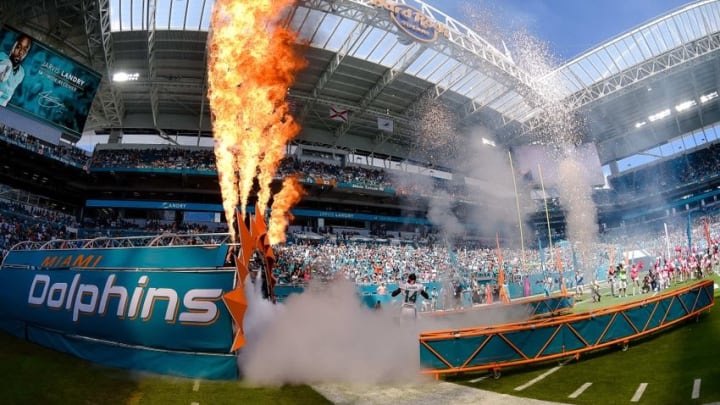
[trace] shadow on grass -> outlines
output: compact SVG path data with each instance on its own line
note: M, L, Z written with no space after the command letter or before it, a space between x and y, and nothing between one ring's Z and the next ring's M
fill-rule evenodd
M191 379L136 372L102 366L19 339L0 331L0 373L4 378L2 405L29 404L57 405L76 404L190 404L194 402L205 404L228 404L232 403L292 405L299 404L331 404L328 400L307 385L289 385L273 387L251 387L239 381L198 381Z
M96 365L61 352L54 351L30 342L24 341L5 333L0 333L0 375L4 375L3 404L27 404L32 403L55 404L92 404L96 403L111 404L127 404L137 390L137 383L124 372Z

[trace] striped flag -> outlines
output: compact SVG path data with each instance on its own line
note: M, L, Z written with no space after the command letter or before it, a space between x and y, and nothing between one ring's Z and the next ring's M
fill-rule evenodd
M331 120L347 123L349 119L349 110L333 106L330 106L329 112L329 116Z

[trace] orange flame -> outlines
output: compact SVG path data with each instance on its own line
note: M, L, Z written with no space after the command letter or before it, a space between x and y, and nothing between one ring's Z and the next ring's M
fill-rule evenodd
M274 196L271 213L270 224L268 232L269 241L271 245L285 242L286 238L286 231L289 221L292 220L292 215L289 211L291 207L295 205L302 197L304 193L304 189L299 182L296 177L289 177L284 180L282 190Z
M229 224L234 224L235 208L240 204L242 218L246 216L246 208L255 177L259 183L258 208L264 210L270 198L270 185L278 165L284 154L284 147L301 129L291 116L285 97L297 71L304 67L306 62L295 53L294 46L298 34L279 26L278 18L286 7L292 4L294 0L217 0L214 6L211 23L212 31L209 39L208 80L208 96L213 118L213 131L215 139L215 153L226 219ZM230 226L231 232L235 240L235 230Z

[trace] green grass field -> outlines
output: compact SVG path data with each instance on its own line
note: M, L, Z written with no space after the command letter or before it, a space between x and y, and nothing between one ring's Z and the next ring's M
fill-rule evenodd
M308 386L258 387L248 387L241 382L225 381L199 381L142 374L104 367L18 339L5 333L0 333L0 373L5 381L0 403L5 404L161 404L182 404L189 405L194 402L201 404L329 404L327 400Z
M602 296L600 302L593 302L588 287L585 288L585 292L582 297L576 296L575 304L573 308L573 312L585 312L594 310L600 308L622 304L651 297L654 293L632 295L632 287L629 287L627 296L622 297L616 296L614 297L610 295L610 288L607 286L602 286L601 291ZM692 281L686 281L686 282L674 284L663 292L667 292L691 285Z
M703 404L720 401L720 322L720 309L714 308L698 320L687 321L667 333L653 336L631 344L626 352L615 349L602 350L568 363L542 380L521 391L515 389L558 365L554 362L538 366L503 370L501 379L486 378L475 383L469 382L483 375L467 375L444 378L449 382L517 396L577 404L612 404L637 403L629 401L639 385L647 382L647 388L638 404ZM18 339L0 332L0 373L5 380L1 404L191 404L195 402L202 404L328 404L327 400L308 386L252 387L241 382L227 381L200 381L143 374L104 367ZM593 384L574 400L567 397L585 382ZM690 399L695 378L702 380L699 398Z
M500 379L487 378L474 382L470 382L483 375L470 375L454 377L446 380L473 387L524 397L576 404L622 404L627 403L656 404L705 404L720 401L720 343L720 309L712 308L710 312L702 315L697 321L693 319L678 325L668 332L632 342L625 353L618 348L601 350L582 357L577 361L572 360L536 383L520 391L516 389L560 364L555 362L536 366L504 370ZM638 402L630 402L641 383L648 385ZM586 383L592 383L582 394L575 398L568 398L572 393ZM692 399L693 388L695 379L701 379L698 399ZM613 303L623 302L627 299L614 298ZM716 290L714 296L719 297L720 291Z

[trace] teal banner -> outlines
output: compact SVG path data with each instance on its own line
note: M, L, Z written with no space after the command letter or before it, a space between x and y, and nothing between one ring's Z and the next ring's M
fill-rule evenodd
M228 353L233 337L230 316L222 300L222 294L233 289L233 271L160 271L28 270L3 268L0 272L0 319L18 321L64 334L84 336L124 344L183 351Z
M2 263L5 268L58 269L146 269L190 269L214 267L222 267L224 263L228 245L207 246L199 245L197 246L155 246L151 249L144 247L110 248L104 249L65 249L25 251L10 251Z
M28 340L50 348L70 354L93 362L115 367L192 378L209 379L234 380L238 378L237 357L233 354L220 354L161 350L115 344L105 341L74 336L62 335L46 329L29 326L26 333Z
M86 200L86 207L132 208L148 209L171 210L206 211L211 212L223 212L223 208L221 204L190 203L186 202L168 201L151 201L129 200ZM251 213L254 213L254 207L247 207L251 209Z
M223 212L221 204L205 204L178 202L160 201L117 200L86 200L86 207L136 208L149 209L204 211ZM424 218L405 217L342 212L306 209L292 209L291 212L295 217L310 217L347 219L360 221L405 223L410 224L427 225L431 225L431 222ZM246 207L249 213L254 213L254 207Z

